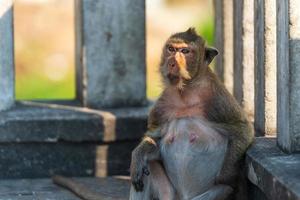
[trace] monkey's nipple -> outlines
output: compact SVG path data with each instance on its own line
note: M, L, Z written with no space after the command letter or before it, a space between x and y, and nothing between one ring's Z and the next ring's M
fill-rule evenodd
M167 143L171 144L172 143L173 143L175 139L175 135L172 134L166 138Z
M196 141L199 137L196 133L192 133L189 135L189 139L190 143L192 143Z

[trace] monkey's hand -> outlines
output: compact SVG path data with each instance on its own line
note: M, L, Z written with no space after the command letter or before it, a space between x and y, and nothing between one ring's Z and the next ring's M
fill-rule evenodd
M150 173L146 162L140 154L135 150L132 153L132 159L130 168L131 180L134 187L136 191L143 191L144 184L143 179L144 175L147 175L147 177Z

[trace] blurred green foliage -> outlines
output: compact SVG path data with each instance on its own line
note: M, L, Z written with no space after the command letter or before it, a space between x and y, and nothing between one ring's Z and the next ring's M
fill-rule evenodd
M25 76L26 80L22 79L17 81L16 88L16 99L70 99L74 99L75 97L75 88L74 79L72 76L68 76L68 78L63 81L59 82L49 82L46 78L37 76L32 76L30 77L26 77ZM26 82L25 87L24 86L23 82Z
M214 43L214 20L213 16L206 18L206 20L197 27L197 32L206 40L208 45L212 46Z

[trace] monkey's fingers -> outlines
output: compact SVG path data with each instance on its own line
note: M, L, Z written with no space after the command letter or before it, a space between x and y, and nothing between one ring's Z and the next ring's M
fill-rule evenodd
M143 181L142 180L142 179L139 180L135 182L132 182L133 185L136 191L139 192L143 191L144 185Z
M150 173L147 167L143 167L143 174L147 175L148 177L150 174Z

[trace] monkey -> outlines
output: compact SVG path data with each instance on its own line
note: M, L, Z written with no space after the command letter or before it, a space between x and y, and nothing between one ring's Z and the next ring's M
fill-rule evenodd
M238 181L244 155L254 138L254 133L252 125L243 109L228 91L209 66L218 52L215 48L209 47L205 44L205 40L197 34L194 28L189 28L188 30L171 35L164 45L160 65L160 71L164 87L162 93L155 103L149 114L147 132L138 146L133 150L130 168L131 184L129 200L172 199L185 200L189 199L196 200L214 200L233 199L238 193Z

